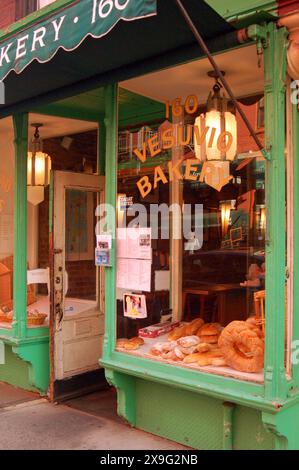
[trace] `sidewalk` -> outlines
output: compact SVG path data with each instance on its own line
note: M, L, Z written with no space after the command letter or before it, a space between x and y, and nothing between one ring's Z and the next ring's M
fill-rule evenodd
M0 413L2 408L15 405L26 402L29 402L40 398L41 397L37 394L19 389L4 383L0 382Z
M40 399L33 394L29 394L0 383L0 450L91 450L173 450L185 449L185 447L175 443L132 428L117 417L113 410L108 410L109 397L103 395L102 406L96 407L97 398L94 393L89 397L73 400L66 404L55 405L51 404L45 399ZM3 407L4 397L4 390L7 398L10 391L16 401L6 399L6 405ZM80 406L80 410L76 408Z

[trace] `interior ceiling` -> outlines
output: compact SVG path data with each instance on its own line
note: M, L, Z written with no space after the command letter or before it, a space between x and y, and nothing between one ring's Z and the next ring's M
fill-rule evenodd
M42 139L71 135L85 132L97 129L97 124L93 122L84 121L73 119L42 115L41 114L29 113L29 138L31 138L35 130L30 125L36 123L40 123L44 124L40 131ZM1 120L0 121L0 136L8 136L13 134L12 119L10 118L6 118Z
M206 102L209 92L214 84L213 80L207 74L212 68L208 59L201 59L179 66L126 81L121 82L120 86L128 90L159 101L173 100L177 97L186 97L191 94L196 94L199 98L200 102ZM216 55L216 61L221 70L225 72L227 80L231 87L236 97L240 97L257 94L263 91L264 87L264 70L262 65L259 69L257 54L255 45L252 45Z
M149 113L155 114L163 112L164 108L161 103L181 96L183 98L191 94L197 94L201 103L205 103L214 81L206 75L212 69L208 59L201 59L179 66L126 81L120 83L119 103L120 107L119 114L120 123L129 119L139 121L142 114L145 120ZM103 120L105 109L105 102L103 88L100 88L35 109L29 116L30 124L38 122L45 124L41 132L42 138L59 137L97 129L99 121ZM252 45L237 49L215 56L219 67L226 72L226 77L236 96L241 97L263 93L264 83L263 66L258 69L256 47ZM10 118L0 119L0 137L12 136L12 122ZM66 115L75 118L61 117ZM33 129L30 129L31 133L29 137L33 134Z

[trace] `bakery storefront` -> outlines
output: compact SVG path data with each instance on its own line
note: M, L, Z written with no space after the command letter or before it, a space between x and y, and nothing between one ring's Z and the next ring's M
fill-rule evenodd
M90 381L103 377L118 391L118 413L132 425L198 449L299 449L296 424L299 417L298 374L298 295L295 289L298 264L298 149L298 108L295 104L296 87L287 67L288 31L272 16L267 24L256 21L231 25L203 1L55 2L31 24L19 26L10 36L0 39L1 73L7 98L0 110L0 286L1 308L0 329L3 363L0 367L0 380L49 393L51 400L63 393L65 382L75 384L75 377Z

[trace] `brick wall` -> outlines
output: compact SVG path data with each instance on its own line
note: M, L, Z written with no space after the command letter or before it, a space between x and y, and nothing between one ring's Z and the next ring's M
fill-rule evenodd
M297 0L279 0L279 15L282 15L293 12L297 10L299 10L299 1Z
M247 127L239 114L237 112L238 139L238 153L245 153L249 151L257 151L258 148L247 128ZM250 106L246 106L241 104L241 107L245 113L247 118L255 131L257 132L263 145L264 143L264 129L257 129L258 109L258 104L254 104Z
M16 9L15 8L15 0L1 0L1 5L0 24L0 28L4 28L15 22Z
M69 150L65 150L61 145L62 139L58 138L49 139L44 141L44 151L50 155L52 160L52 167L54 170L73 171L82 171L82 161L85 157L96 169L97 149L97 135L95 131L73 136L73 142ZM66 267L69 277L69 287L68 296L85 299L94 299L96 292L95 282L96 270L93 259L92 260L74 261L66 263ZM44 268L49 266L49 188L47 188L45 194L45 199L39 206L39 236L38 247L39 267ZM43 289L41 289L40 293L43 293Z

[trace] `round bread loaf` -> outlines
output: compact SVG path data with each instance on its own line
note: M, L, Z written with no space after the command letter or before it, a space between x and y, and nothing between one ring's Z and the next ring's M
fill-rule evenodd
M216 344L218 343L219 335L208 335L202 336L204 335L200 336L200 340L204 343L212 344Z
M208 352L209 357L214 358L220 357L223 358L223 354L220 348L214 348L216 349L212 349L209 351Z
M183 362L187 364L197 363L202 357L202 353L198 353L200 352L189 355L184 358Z
M218 324L208 323L210 324L205 324L198 330L197 335L200 336L214 336L219 334L221 328L219 324Z
M246 324L248 325L248 328L256 332L259 337L262 338L263 338L263 334L262 330L258 325L254 319L254 323L251 321L246 320Z
M234 321L225 328L221 334L218 343L227 364L228 365L236 370L244 372L253 373L259 372L263 368L264 362L264 345L263 341L259 336L256 331L248 327L248 323L240 321Z
M211 350L211 345L207 343L201 343L199 344L198 344L196 348L199 353L203 353L207 352Z
M117 340L116 343L116 348L123 348L125 344L127 344L129 340L126 338L121 338Z
M186 326L186 336L191 336L196 334L200 327L201 328L203 326L204 322L204 320L200 318L198 318L194 320Z
M211 365L212 358L211 360L211 358L206 355L208 354L202 354L201 357L198 358L197 364L202 367L208 366Z
M181 325L169 333L168 337L168 341L172 341L177 340L182 337L185 336L186 336L186 330L187 326L185 325Z
M130 350L135 350L139 349L140 345L141 344L139 344L135 342L135 343L128 341L123 347L125 348L123 349Z
M138 337L134 337L129 340L128 341L128 342L123 345L124 349L129 350L135 350L139 348L140 346L144 344L144 340L142 338Z

